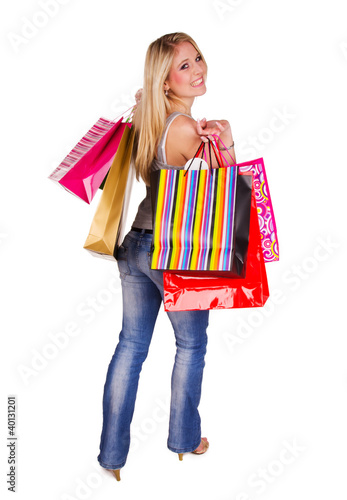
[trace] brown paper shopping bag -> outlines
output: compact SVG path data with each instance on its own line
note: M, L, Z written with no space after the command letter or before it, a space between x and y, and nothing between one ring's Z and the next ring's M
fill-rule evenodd
M134 175L130 166L134 135L134 128L127 127L124 132L116 154L108 174L98 207L94 216L88 236L83 247L94 255L111 260L115 259L115 252L122 233L122 226L129 201L129 196Z

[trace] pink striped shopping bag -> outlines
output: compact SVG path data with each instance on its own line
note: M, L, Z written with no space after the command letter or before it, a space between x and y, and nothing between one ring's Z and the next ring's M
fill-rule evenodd
M86 202L90 203L109 170L126 127L131 126L131 123L124 123L122 118L116 122L108 120L104 118L100 118L78 143L69 153L49 177L53 181L57 182L67 190L80 198Z

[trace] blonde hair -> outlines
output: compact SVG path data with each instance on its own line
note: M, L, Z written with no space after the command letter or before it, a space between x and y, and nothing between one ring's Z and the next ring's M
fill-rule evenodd
M187 34L181 32L177 32L162 36L150 44L147 51L145 62L143 88L141 101L138 105L133 118L133 123L135 130L135 136L133 154L137 181L141 177L148 186L149 184L151 163L156 157L158 144L164 130L167 116L174 107L187 111L183 101L169 91L166 96L164 89L164 84L171 68L176 46L183 42L187 42L191 43L200 55L203 61L205 61L195 41Z

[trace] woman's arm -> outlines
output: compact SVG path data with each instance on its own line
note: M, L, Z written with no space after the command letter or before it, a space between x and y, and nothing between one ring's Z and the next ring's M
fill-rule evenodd
M206 117L199 121L197 121L197 131L203 141L207 141L206 137L212 140L214 137L212 136L218 135L222 141L218 141L218 145L222 151L227 160L230 159L229 153L236 163L235 151L233 146L234 142L230 125L227 120L216 120L206 121ZM224 144L228 151L223 152Z
M173 165L182 166L193 157L197 150L203 139L208 142L207 137L212 136L212 134L220 136L226 147L229 147L232 143L232 136L230 126L228 122L224 120L217 122L221 125L216 125L216 122L207 122L203 120L199 123L185 115L181 115L176 118L171 125L168 133L166 145L166 155L168 164ZM228 153L235 159L234 147L230 151L222 151L227 161L232 162ZM217 159L212 151L212 168L218 167ZM209 163L208 149L204 148L207 153L207 162ZM218 145L223 148L222 144Z

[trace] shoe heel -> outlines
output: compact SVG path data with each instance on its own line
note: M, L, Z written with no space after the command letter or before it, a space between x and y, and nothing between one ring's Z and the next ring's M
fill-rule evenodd
M120 469L116 469L118 470L113 470L113 472L115 476L117 481L120 481L121 480L120 475Z
M181 454L178 454L179 460L182 461L183 461L183 453L179 453Z

